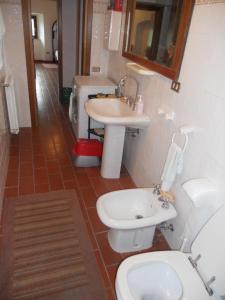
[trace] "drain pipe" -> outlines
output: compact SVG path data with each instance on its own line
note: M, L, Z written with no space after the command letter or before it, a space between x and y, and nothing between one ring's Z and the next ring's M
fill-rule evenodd
M164 222L158 225L158 227L159 229L168 230L172 231L173 233L174 229L172 222L171 224L167 224L167 222Z

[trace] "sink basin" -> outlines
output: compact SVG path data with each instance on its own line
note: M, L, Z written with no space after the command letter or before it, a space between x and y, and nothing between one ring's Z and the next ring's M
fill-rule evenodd
M116 281L116 288L118 300L122 300L126 299L133 300L180 300L183 295L183 287L179 277L174 269L168 264L164 262L158 261L142 261L142 254L140 255L136 255L131 258L126 259L120 266L118 270Z
M101 123L106 124L122 125L130 127L144 128L149 124L150 120L148 116L144 114L140 115L133 111L129 105L121 101L117 98L111 98L113 99L105 98L95 98L97 99L92 99L86 102L85 105L86 110L89 116Z
M147 115L144 114L140 115L133 111L129 105L123 102L117 98L96 98L90 100L85 103L85 109L88 115L93 119L105 125L104 143L102 161L101 170L101 174L103 178L119 178L122 160L123 151L125 134L125 127L144 128L148 126L150 119Z

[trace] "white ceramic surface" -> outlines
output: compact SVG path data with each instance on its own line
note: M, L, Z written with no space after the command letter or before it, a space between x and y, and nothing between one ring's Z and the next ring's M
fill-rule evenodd
M133 270L137 270L145 265L147 269L156 268L157 264L161 271L161 275L159 280L152 279L154 284L149 283L148 289L152 288L151 292L153 293L151 297L146 299L168 300L168 299L179 300L213 300L207 293L199 277L188 260L188 255L185 254L178 251L162 251L158 252L154 252L141 254L129 257L122 262L119 267L116 278L116 291L118 300L140 300L145 299L134 294L132 290L134 287L132 281L132 287L128 279ZM166 267L162 267L168 264L168 270L170 270L170 277L172 274L174 280L168 279L171 280L169 287L167 283L165 271ZM155 286L162 291L164 282L167 295L160 294L160 299L157 294L154 298L153 295L157 293ZM173 283L177 292L177 297L171 298L167 298L172 292L170 288ZM140 271L136 273L136 281L139 282ZM182 292L179 298L179 286L182 285ZM149 276L145 276L145 281L149 280ZM154 274L157 275L158 271L155 270ZM176 280L178 276L180 280ZM140 290L143 287L139 286ZM147 271L151 274L150 270Z
M175 208L170 203L169 209L162 208L162 202L158 201L158 196L152 193L153 189L151 188L139 188L135 189L130 189L111 192L103 195L98 199L97 204L97 211L100 218L102 222L106 225L111 228L120 229L129 229L138 228L155 225L168 220L176 217L177 214ZM144 217L140 219L136 218L138 215Z
M149 300L155 299L160 300L177 300L181 298L183 291L182 285L178 276L176 272L168 264L160 262L154 262L152 263L141 264L131 269L128 273L127 278L128 284L130 288L131 294L133 295L134 299Z
M150 122L150 118L145 114L139 115L134 111L132 109L129 105L123 102L116 98L114 99L103 98L99 99L91 99L85 103L85 107L88 114L95 120L104 124L121 125L125 126L143 128L147 126Z
M125 134L125 127L128 126L128 127L143 128L147 126L150 122L150 118L144 114L140 115L133 111L131 107L127 104L121 101L117 98L111 98L113 99L105 98L88 100L85 104L85 108L88 115L93 119L101 123L105 124L105 130L104 143L102 163L101 170L101 174L103 178L119 178L122 160L124 142Z
M145 299L145 295L150 295L149 299L165 300L170 299L176 300L180 299L185 300L197 300L220 299L219 295L221 296L225 294L224 280L225 274L225 258L224 254L225 250L224 231L222 230L225 225L225 206L222 206L211 218L202 229L193 243L191 249L191 253L186 254L176 251L155 252L133 256L123 261L118 270L116 280L116 289L119 300L137 300ZM190 256L194 261L199 255L200 256L196 263L199 274L192 265L189 260ZM207 283L212 290L212 296L207 292L202 279ZM183 292L179 292L181 284ZM214 276L214 281L208 284Z
M175 217L177 215L176 211L171 204L168 209L162 208L162 202L158 201L158 196L153 194L153 188L146 188L144 189L140 188L138 189L131 189L116 191L102 195L97 202L97 212L100 219L106 226L110 227L108 234L108 240L110 245L113 250L120 253L132 252L146 249L152 246L156 225Z

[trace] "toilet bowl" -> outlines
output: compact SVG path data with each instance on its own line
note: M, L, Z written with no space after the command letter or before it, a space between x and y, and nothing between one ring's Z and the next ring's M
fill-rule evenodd
M177 251L164 251L141 254L130 257L123 261L119 267L116 278L116 291L118 300L175 300L208 300L223 299L219 296L225 295L225 286L224 282L225 274L225 242L224 238L225 218L225 206L222 206L208 222L199 233L192 245L191 249L191 253L184 253Z
M97 202L97 212L100 219L106 226L110 227L108 234L108 240L113 250L120 253L129 252L146 249L151 247L156 225L173 218L177 215L176 211L172 204L169 205L168 209L162 208L162 202L158 201L158 196L154 194L152 188L139 188L135 189L132 189L117 191L105 194L100 197Z

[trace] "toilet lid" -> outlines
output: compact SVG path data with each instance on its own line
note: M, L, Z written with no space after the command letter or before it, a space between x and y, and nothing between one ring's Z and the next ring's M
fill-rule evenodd
M198 268L203 276L206 282L213 276L217 278L210 286L217 294L221 295L225 295L225 206L224 206L217 211L203 228L200 232L195 240L192 245L192 258L195 259L201 253L201 258L197 261Z

